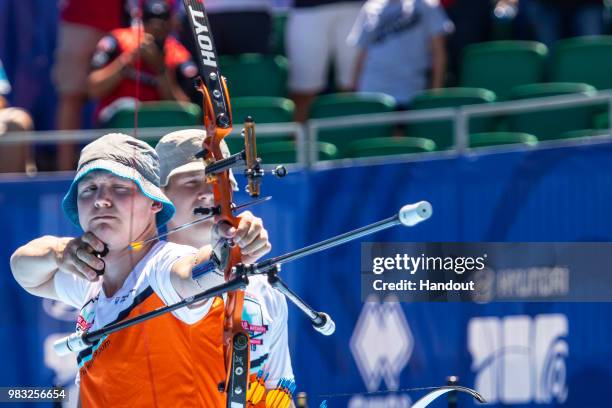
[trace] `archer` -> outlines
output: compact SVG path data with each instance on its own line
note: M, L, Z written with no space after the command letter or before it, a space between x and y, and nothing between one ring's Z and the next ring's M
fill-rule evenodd
M280 381L294 378L288 346L287 320L288 314L287 302L283 294L271 287L265 275L249 277L249 284L245 290L245 299L242 315L242 325L248 333L251 341L249 390L254 390L247 396L247 402L256 404L265 398L265 393L274 389ZM193 222L198 219L193 210L197 206L212 207L214 199L211 185L205 182L205 164L195 156L200 151L206 132L199 129L190 129L173 132L161 138L156 147L160 159L161 167L160 177L163 190L178 210L167 226L172 230ZM271 247L267 239L267 232L263 228L261 220L247 211L239 215L242 221L245 217L253 218L248 231L236 233L246 241L234 239L236 243L242 245L242 261L247 264L251 264L270 251ZM198 247L209 244L214 225L211 219L192 226L193 228L181 230L168 236L170 242ZM230 154L225 143L221 143L226 157ZM237 190L237 184L232 175L230 177L233 188Z
M224 281L223 273L215 269L196 280L192 279L192 270L216 257L223 263L223 254L213 257L213 246L205 245L199 249L184 245L154 240L145 244L137 251L128 249L130 242L156 237L158 227L168 223L176 209L160 188L158 156L155 151L145 143L130 136L119 134L109 134L87 145L82 151L76 175L62 204L65 213L71 221L86 232L80 238L61 238L46 236L35 240L18 249L11 258L11 268L18 283L26 290L34 295L62 301L80 309L76 331L94 330L190 297ZM131 406L189 406L214 407L223 405L224 397L215 386L225 379L222 344L222 299L217 298L186 307L104 337L78 354L81 404L86 407ZM233 232L226 224L213 228L212 242L232 237L241 250L250 251L253 246L269 249L266 230L261 227L247 240L246 234L257 221L251 215L242 216L240 225ZM103 258L96 256L106 252Z

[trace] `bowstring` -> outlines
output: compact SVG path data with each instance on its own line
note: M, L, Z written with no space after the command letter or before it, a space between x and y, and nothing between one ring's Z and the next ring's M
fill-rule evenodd
M143 3L140 1L136 1L136 15L132 24L132 29L136 31L136 40L137 48L136 55L135 78L136 84L135 91L134 124L133 135L138 140L138 133L139 125L138 118L140 103L140 90L142 62L141 47L142 35L144 31L144 27L142 19L142 9ZM151 385L153 401L155 407L159 406L155 384L154 373L150 357L151 355L149 344L149 339L145 324L140 324L140 330L143 340L149 378ZM132 200L129 226L130 234L129 232L130 242L134 240L134 200ZM130 250L129 253L131 269L135 267L133 251ZM133 146L133 158L135 162L136 150L136 146ZM136 176L136 166L133 166L134 170L134 176ZM141 308L140 314L144 313Z
M134 125L133 134L136 139L138 139L138 114L140 102L139 98L140 94L141 70L142 66L140 46L142 38L142 33L144 29L142 19L142 2L137 0L134 13L132 17L132 30L136 30L136 55L135 90L134 113ZM134 201L132 198L129 227L130 232L129 234L130 242L133 241L134 232L133 228L134 214ZM130 264L133 268L134 265L132 252L130 252ZM133 149L133 161L135 164L136 147L134 144ZM133 167L133 173L134 179L137 173L135 165Z

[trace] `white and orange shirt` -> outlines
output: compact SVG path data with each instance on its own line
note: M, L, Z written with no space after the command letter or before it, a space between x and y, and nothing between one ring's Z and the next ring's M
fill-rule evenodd
M287 323L288 311L285 296L269 285L266 276L260 276L249 277L249 284L245 290L242 318L243 328L249 333L251 346L250 355L251 366L250 368L251 378L261 370L268 377L265 383L266 389L274 389L281 378L290 379L294 378L288 346L288 332Z
M154 407L220 407L225 405L224 395L218 391L218 384L225 380L225 373L222 341L224 306L222 298L216 298L192 308L183 308L109 335L78 354L80 385L80 396L83 407L147 406ZM166 242L158 242L134 268L121 287L113 296L107 297L102 289L103 275L99 282L90 282L60 271L54 277L55 288L60 300L80 309L76 330L95 330L115 322L133 317L182 300L170 282L171 266L182 257L196 252L195 248Z

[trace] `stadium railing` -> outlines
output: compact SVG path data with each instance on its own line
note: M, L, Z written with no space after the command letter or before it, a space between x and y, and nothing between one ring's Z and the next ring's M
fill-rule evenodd
M135 136L134 128L128 128L108 129L103 129L48 131L13 132L0 136L0 152L3 145L27 143L39 145L46 145L67 142L85 144L109 133L123 133ZM303 165L308 161L306 155L307 150L305 130L305 127L293 121L288 123L258 124L256 129L257 137L262 139L269 138L271 139L279 135L284 135L291 133L295 135L296 139L298 163ZM158 127L138 128L136 137L146 140L155 140L160 138L166 134L177 130L193 128L193 126L187 127ZM239 123L236 123L230 136L239 136L242 128Z
M470 154L469 143L469 123L470 119L477 117L548 110L589 105L607 104L608 119L612 119L612 91L602 91L593 96L579 94L573 95L564 95L533 99L464 106L455 108L444 108L424 110L348 116L337 118L313 119L306 123L308 139L308 145L312 146L316 143L318 132L323 129L330 129L367 124L393 123L398 124L413 122L436 120L452 120L455 144L452 152L418 153L411 155L428 155L428 157L435 155L447 156L448 154L459 155ZM588 140L552 140L538 143L540 147L571 144L582 144ZM607 135L612 136L612 122L609 121L609 128L596 131L596 136ZM495 146L485 150L506 150L510 148L539 148L524 146L517 147L505 146ZM309 152L309 164L316 164L316 150L312 149ZM371 161L371 157L366 159Z
M351 162L381 162L411 160L420 160L424 158L445 157L460 155L474 154L469 147L469 120L475 117L488 116L575 107L589 105L607 105L607 109L609 128L597 130L593 137L585 137L573 140L553 140L541 142L535 147L519 145L495 146L484 148L479 148L478 152L489 151L504 151L510 149L532 149L550 146L580 144L612 140L612 90L599 92L593 96L577 94L533 99L491 103L491 104L465 106L456 108L439 108L426 110L394 112L319 119L312 119L304 124L291 123L261 124L257 126L257 136L263 139L289 133L296 134L297 154L297 167L327 167L337 165L345 165ZM431 120L450 120L453 124L455 144L453 150L425 153L414 153L406 155L388 156L378 159L374 158L340 159L342 163L332 162L318 163L316 144L318 140L318 134L321 130L343 128L369 124L398 124ZM91 130L19 132L8 133L0 137L0 150L3 145L19 143L50 144L65 142L86 143L110 132L134 133L134 129L93 129ZM138 138L159 138L165 134L182 128L172 127L138 129ZM240 124L236 123L232 134L238 135L241 128Z

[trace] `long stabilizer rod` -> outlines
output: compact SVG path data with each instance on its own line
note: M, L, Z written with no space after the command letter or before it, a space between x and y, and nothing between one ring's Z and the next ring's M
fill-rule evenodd
M259 263L253 264L251 270L255 273L265 273L272 268L279 264L290 262L303 257L334 247L389 228L401 224L405 226L413 226L430 218L433 212L431 204L425 200L417 203L403 206L395 216L368 225L339 235L286 254L265 260Z

